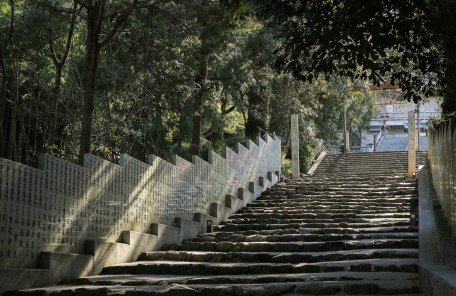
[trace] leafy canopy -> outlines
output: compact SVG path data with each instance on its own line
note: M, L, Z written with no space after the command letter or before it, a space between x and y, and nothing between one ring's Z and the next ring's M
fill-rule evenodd
M387 83L400 85L403 90L405 98L417 102L424 96L436 94L444 73L445 60L432 29L432 5L427 0L322 0L318 1L304 0L277 1L273 0L250 0L249 3L260 17L266 20L267 24L276 30L276 37L282 40L277 51L276 66L280 71L289 72L301 79L311 81L320 74L327 75L336 74L354 79L368 79L376 85ZM226 0L225 5L238 8L242 2Z

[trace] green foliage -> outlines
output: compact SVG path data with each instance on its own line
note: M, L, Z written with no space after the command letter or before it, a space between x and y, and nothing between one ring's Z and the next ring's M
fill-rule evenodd
M404 97L410 100L418 101L441 90L446 68L446 55L453 60L449 54L453 52L449 45L454 45L454 38L448 38L455 29L454 22L448 21L442 24L441 17L453 15L456 10L455 1L441 0L432 1L420 0L409 0L399 1L383 0L375 1L353 0L334 1L330 0L316 1L303 0L297 1L274 1L252 0L250 2L258 14L262 16L270 26L276 30L276 38L281 41L277 53L276 65L280 70L292 73L297 77L311 82L320 74L324 74L326 78L333 74L354 79L368 79L376 85L387 81L392 84L399 84L404 92ZM226 2L235 7L240 4L238 0ZM446 45L442 43L442 39L451 41Z
M117 163L121 153L126 153L144 161L152 153L169 160L174 153L190 160L192 120L197 108L195 98L203 84L202 129L203 145L202 156L206 159L209 149L223 154L225 145L234 149L237 142L246 143L244 136L249 114L259 120L263 130L254 131L253 136L267 132L279 136L285 146L289 137L290 114L299 113L302 165L304 169L306 159L319 143L318 138L324 139L328 146L335 147L341 143L342 115L342 104L346 102L350 128L354 134L372 110L368 92L364 87L359 94L351 92L352 82L339 76L313 76L312 83L299 80L289 73L276 73L274 66L276 52L283 48L283 40L273 37L278 31L265 26L253 14L250 6L243 0L238 10L222 10L217 1L198 0L185 2L163 1L138 6L101 51L98 66L92 127L91 152ZM10 7L7 1L0 1L0 45L5 68L0 71L0 82L5 81L0 97L0 110L3 115L0 133L0 156L33 164L41 150L74 161L78 156L78 147L81 136L85 73L85 46L87 31L84 13L79 14L76 20L70 53L61 73L60 93L58 100L56 133L54 144L47 143L53 111L54 83L57 72L51 54L48 29L52 29L54 49L59 59L64 51L73 1L14 1L14 7ZM204 84L195 83L201 77L200 59L203 49L207 55L207 77ZM102 30L102 38L110 30L112 23L106 22ZM107 11L114 11L121 3L113 2L108 4ZM259 102L252 102L253 93Z
M282 174L287 177L290 178L292 174L292 166L291 159L288 159L284 157L282 159L281 165L282 163L281 172Z
M456 122L456 112L451 112L453 113L442 114L442 116L437 118L432 118L431 121L431 127L436 130L440 129L441 128L450 122L450 119L452 122Z
M209 142L203 145L202 148L201 158L202 158L208 162L210 150L222 156L224 156L226 147L230 148L232 150L236 151L238 143L246 147L247 146L247 142L248 140L244 137L239 136L213 142Z
M1 12L5 14L9 14L11 10L11 6L6 2L1 2L0 8Z

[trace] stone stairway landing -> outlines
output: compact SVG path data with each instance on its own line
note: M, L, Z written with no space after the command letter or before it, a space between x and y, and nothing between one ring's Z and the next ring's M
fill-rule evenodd
M340 161L335 168L341 168L332 178L327 164L318 169L315 175L298 180L281 183L264 192L260 198L239 211L221 224L214 226L214 231L185 241L180 244L168 245L159 251L143 253L136 262L105 267L99 276L71 280L53 287L21 291L20 295L84 296L97 295L147 296L151 295L174 296L257 296L346 295L420 295L418 251L418 226L410 217L411 212L416 214L418 205L416 180L394 172L403 170L396 167L381 175L373 174L354 174L342 164L347 162ZM361 154L357 160L351 156L350 167L366 161L365 156ZM331 156L327 161L333 161L337 157Z
M336 177L339 175L345 176L348 174L354 176L376 176L399 175L406 175L408 168L408 152L387 152L374 152L339 154L327 155L317 169L315 175L321 176ZM427 157L427 151L417 151L416 156L417 165L424 164Z

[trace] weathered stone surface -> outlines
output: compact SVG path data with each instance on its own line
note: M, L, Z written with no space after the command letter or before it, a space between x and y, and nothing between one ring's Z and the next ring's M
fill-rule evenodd
M272 257L272 262L289 263L300 263L304 262L309 263L317 262L318 260L317 258L312 255L308 254L303 254L295 253L289 254L291 253L282 253Z
M336 286L330 287L325 287L324 284L314 284L316 285L311 285L298 287L295 291L295 292L300 293L306 295L333 295L338 293L342 290L341 287Z
M69 289L66 290L54 291L46 294L50 296L72 296L74 295L74 291ZM35 295L38 296L38 295L39 294ZM44 294L41 295L45 295L45 294Z
M233 290L234 290L235 295L251 295L274 296L278 296L283 294L286 293L292 292L294 288L294 285L287 285L279 284L281 285L267 284L269 285L261 286L235 286Z
M345 267L343 266L323 266L322 268L322 272L336 272L345 271Z
M293 268L294 272L299 273L317 273L321 272L321 267L317 265L313 264L300 264L293 266Z
M233 286L215 286L217 287L203 288L200 290L199 291L199 295L202 296L229 296L236 295L233 291Z
M232 242L224 241L226 242L218 242L216 245L216 246L215 250L219 252L229 252L233 250L235 246L236 245Z
M157 295L170 296L198 296L199 294L197 290L191 289L191 288L176 284L172 284L172 285L163 290L159 291L158 291Z
M400 270L403 272L412 273L417 273L419 272L419 268L417 264L404 264L400 266Z
M245 236L241 234L233 234L227 237L227 239L231 242L241 242L245 241Z
M378 293L380 289L378 285L370 283L367 283L363 284L349 284L345 285L343 290L346 294L357 295L365 295L376 294Z
M335 241L337 242L325 242L324 245L324 250L329 251L335 251L344 250L345 243L343 242L339 242Z
M150 290L142 289L138 289L134 290L130 290L126 291L124 295L127 296L154 296L158 295L157 291L154 289L148 289Z
M74 294L74 296L107 296L108 294L108 289L106 288L92 288L94 289L86 288L78 288L80 289L75 289Z

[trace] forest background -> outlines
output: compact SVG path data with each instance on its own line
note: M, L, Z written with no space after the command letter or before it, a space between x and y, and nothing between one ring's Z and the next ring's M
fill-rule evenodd
M0 157L36 166L39 153L46 152L79 163L83 154L89 152L117 163L122 152L144 161L151 153L168 160L174 153L190 160L192 154L204 157L210 148L222 154L224 145L232 146L236 142L243 143L265 133L277 134L285 145L289 139L290 114L299 113L302 166L315 147L323 142L328 149L339 149L342 139L344 109L347 110L347 128L355 145L359 139L360 128L368 123L375 111L374 99L367 81L335 75L318 76L304 81L285 71L276 71L276 56L284 41L274 26L267 26L245 5L229 11L217 1L208 0L174 1L159 0L151 1L93 1L9 0L0 2Z

